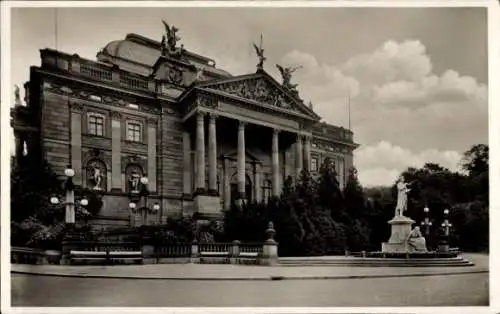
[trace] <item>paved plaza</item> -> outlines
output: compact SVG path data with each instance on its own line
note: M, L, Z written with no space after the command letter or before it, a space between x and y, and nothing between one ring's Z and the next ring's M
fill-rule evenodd
M163 307L206 306L457 306L488 306L489 296L488 255L466 255L476 265L471 267L392 267L307 266L279 267L186 264L129 266L42 266L12 265L12 306L150 306Z

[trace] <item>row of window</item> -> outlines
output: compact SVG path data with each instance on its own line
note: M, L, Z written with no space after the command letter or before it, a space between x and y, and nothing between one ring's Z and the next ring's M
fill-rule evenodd
M88 134L96 136L105 136L105 116L101 114L93 113L88 113L88 121L87 126ZM139 122L131 121L127 121L126 126L126 137L128 141L137 142L142 142L142 124Z

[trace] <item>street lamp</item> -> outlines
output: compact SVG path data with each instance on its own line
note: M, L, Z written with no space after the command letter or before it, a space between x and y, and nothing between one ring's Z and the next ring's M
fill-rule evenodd
M452 225L449 221L448 217L449 213L449 209L445 209L444 212L444 220L441 226L443 230L443 234L442 249L444 251L448 251L449 249L449 241L450 229L452 226Z
M75 204L74 189L74 185L72 179L76 172L71 168L71 165L68 165L64 172L66 177L65 188L65 192L66 196L64 201L59 200L59 198L53 195L50 199L50 204L56 205L60 203L64 204L66 209L65 214L65 223L68 225L75 225ZM84 207L88 205L88 201L84 196L79 202L80 205ZM87 213L85 209L86 214Z
M429 236L430 232L430 227L432 226L432 222L430 221L429 214L429 208L425 206L424 211L425 216L424 221L421 222L421 225L425 227L424 232L427 238Z

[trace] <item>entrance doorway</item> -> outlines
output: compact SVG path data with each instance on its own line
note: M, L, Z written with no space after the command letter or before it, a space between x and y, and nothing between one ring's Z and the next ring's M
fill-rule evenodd
M239 194L238 192L237 173L234 173L231 179L231 192L230 190L231 195L230 196L231 204L234 204ZM245 174L245 198L246 202L248 202L252 200L252 183L249 176Z

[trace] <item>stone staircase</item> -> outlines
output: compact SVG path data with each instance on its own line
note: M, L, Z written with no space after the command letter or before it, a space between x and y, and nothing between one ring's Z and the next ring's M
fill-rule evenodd
M455 267L474 266L474 264L460 256L452 258L377 258L365 257L323 256L321 257L279 257L279 264L282 266L354 266L377 267Z

